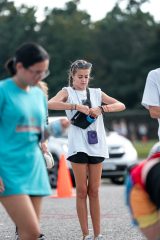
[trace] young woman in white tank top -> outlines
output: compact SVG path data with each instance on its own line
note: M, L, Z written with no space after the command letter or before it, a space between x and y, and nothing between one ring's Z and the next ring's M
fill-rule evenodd
M77 212L83 236L82 240L89 240L93 239L98 240L106 239L101 235L100 222L100 216L99 189L101 179L102 167L102 161L106 158L108 158L108 151L102 113L111 112L122 111L125 109L125 105L114 98L107 95L98 88L89 88L91 107L83 104L86 101L88 88L92 66L92 64L84 60L77 60L72 63L69 72L69 87L65 87L57 93L54 97L49 100L48 106L50 110L65 110L68 118L71 120L77 111L86 114L86 116L90 116L96 120L85 129L79 127L71 124L68 137L69 141L68 150L69 148L68 156L68 160L71 161L76 183L76 190ZM87 196L89 199L90 211L93 227L94 236L89 236L87 206Z

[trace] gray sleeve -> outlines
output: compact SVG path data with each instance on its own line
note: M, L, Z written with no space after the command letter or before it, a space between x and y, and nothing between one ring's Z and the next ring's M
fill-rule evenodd
M149 72L149 74L148 74L144 90L143 94L142 103L143 106L148 109L150 105L151 106L160 106L160 92L159 94L160 88L160 84L158 87L158 81L157 81L159 76L158 72L157 72L153 70L154 71Z

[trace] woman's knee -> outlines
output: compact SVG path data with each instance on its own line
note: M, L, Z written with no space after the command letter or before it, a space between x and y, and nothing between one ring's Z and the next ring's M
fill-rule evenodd
M87 197L87 187L80 187L82 188L77 188L77 197L82 199L86 199Z
M99 195L99 189L95 188L97 189L91 188L88 189L88 194L89 198L97 198Z

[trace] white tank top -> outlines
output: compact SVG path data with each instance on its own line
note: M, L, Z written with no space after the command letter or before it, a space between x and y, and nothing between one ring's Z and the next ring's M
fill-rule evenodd
M107 144L106 139L106 135L104 126L103 117L102 115L98 116L98 117L95 122L85 129L82 129L71 124L69 128L68 138L69 142L68 149L68 157L73 155L77 153L78 152L82 152L86 153L90 156L97 156L107 158L109 157ZM67 102L73 104L83 104L83 103L87 98L87 94L86 90L83 91L75 90L71 87L62 88L68 91L68 97ZM99 88L89 88L92 107L96 107L101 105L102 101L102 96L101 89ZM98 138L98 143L94 144L89 144L88 141L87 136L87 132L91 130L95 130L97 132ZM69 120L73 117L76 112L76 110L70 111L72 110L66 110L66 114Z

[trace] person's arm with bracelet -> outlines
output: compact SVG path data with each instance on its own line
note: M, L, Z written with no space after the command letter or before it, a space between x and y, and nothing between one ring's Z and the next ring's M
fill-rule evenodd
M85 113L87 116L89 113L89 107L85 105L79 104L74 104L68 103L66 102L68 97L68 94L66 90L61 90L55 95L57 96L55 96L48 101L48 109L53 110L75 110Z
M103 103L102 107L105 113L106 112L116 112L125 110L125 105L121 102L116 99L109 96L103 92L102 93L102 105Z
M90 111L90 115L94 117L98 117L101 114L112 112L116 112L125 110L125 105L119 101L114 98L113 98L109 96L103 92L102 93L102 105L95 108L91 108Z

